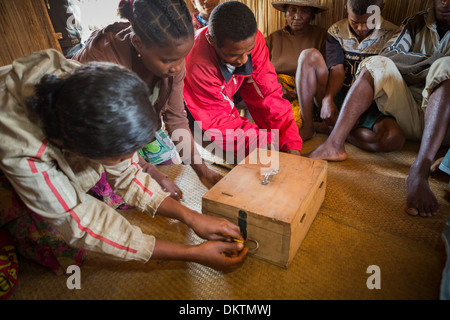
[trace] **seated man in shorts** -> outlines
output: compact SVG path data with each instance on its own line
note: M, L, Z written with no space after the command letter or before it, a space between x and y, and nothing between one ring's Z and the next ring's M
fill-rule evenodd
M381 56L371 57L362 63L359 76L351 90L334 129L326 141L308 156L312 158L333 161L343 161L348 157L344 147L345 141L362 114L368 110L375 99L379 110L384 114L394 117L409 140L422 141L417 159L411 168L407 181L408 192L406 210L410 215L428 217L436 215L439 209L439 204L428 183L432 163L441 146L450 142L450 106L450 31L450 1L435 0L432 7L406 20L399 34L390 41Z
M319 50L313 49L303 51L299 58L297 74L297 87L303 119L303 127L300 133L304 141L313 137L316 132L329 134L336 122L341 107L347 94L355 79L356 72L360 63L366 58L379 54L386 44L398 31L398 27L373 13L373 8L379 8L380 13L384 6L383 0L348 0L346 6L349 17L334 24L328 31L326 47L326 63ZM360 148L372 152L389 152L397 150L403 147L405 139L395 119L383 115L374 104L363 116L348 137L348 141Z

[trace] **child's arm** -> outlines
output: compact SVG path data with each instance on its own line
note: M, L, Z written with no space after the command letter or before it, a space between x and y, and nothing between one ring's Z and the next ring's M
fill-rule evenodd
M234 239L243 240L238 226L226 220L200 214L182 205L178 202L170 198L166 198L161 204L156 214L169 218L175 219L184 223L195 231L197 235L204 239L211 240L198 245L185 245L156 240L152 258L158 260L176 260L196 262L213 268L217 270L232 270L238 267L243 262L248 250L242 243L237 242L233 242Z
M232 242L208 241L196 246L192 246L156 240L152 258L156 260L176 260L181 261L194 262L222 271L231 271L239 267L243 262L248 250L242 243L236 242Z
M157 211L158 215L177 220L182 222L195 231L197 235L206 240L227 241L231 241L234 239L242 239L239 227L225 219L221 219L206 215L201 214L184 206L178 202L170 198L166 198L159 207Z

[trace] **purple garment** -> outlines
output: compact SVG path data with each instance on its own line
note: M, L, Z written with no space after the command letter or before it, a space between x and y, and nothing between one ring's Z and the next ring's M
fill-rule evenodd
M102 172L102 175L100 179L94 187L90 190L93 195L98 198L111 207L116 209L125 210L133 208L133 207L126 204L120 196L114 193L111 187L108 183L106 179L106 174Z

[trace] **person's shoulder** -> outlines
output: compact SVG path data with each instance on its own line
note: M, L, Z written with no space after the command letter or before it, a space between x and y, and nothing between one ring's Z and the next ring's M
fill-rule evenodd
M423 28L427 23L428 18L429 19L430 15L434 15L433 8L429 8L422 11L414 13L413 15L409 16L402 21L401 28L404 29L415 30L419 30Z
M199 29L195 30L194 35L194 44L192 50L196 49L200 47L205 47L208 42L207 38L208 30L209 30L207 26Z
M264 36L262 32L258 29L256 33L256 40L259 41L265 41L264 38Z
M0 77L2 85L7 81L9 84L5 89L13 94L13 95L17 101L22 102L34 93L34 87L41 79L46 74L54 74L58 76L65 76L82 65L78 62L70 59L66 59L58 50L52 48L35 52L18 58L13 61L11 65L0 68Z
M394 32L398 30L399 26L387 20L383 19L383 21L381 27L384 31L389 32Z
M68 73L82 65L80 62L70 59L65 58L62 53L55 49L51 48L39 51L21 57L13 61L12 65L13 69L17 70L18 74L22 75L25 80L29 76L24 76L28 72L42 76L42 74L51 73Z
M105 32L119 32L123 30L131 27L131 23L127 21L118 21L110 24L103 28L104 31L105 29Z
M344 31L348 30L348 21L347 19L343 19L335 23L328 29L328 33L334 36L336 36Z
M285 32L284 29L279 29L274 31L267 37L270 38L279 37L281 35Z
M349 26L348 21L347 19L343 19L335 23L328 29L327 34L327 39L329 39L333 38L337 41L340 42L344 39L352 37Z
M403 20L401 27L399 28L402 32L402 33L406 31L406 30L412 34L416 34L420 32L421 30L427 26L427 24L434 20L434 13L432 8L428 8L428 9L418 12L410 16Z
M98 38L106 38L104 39L112 38L116 38L121 40L126 37L130 35L132 32L131 24L128 22L115 22L101 29L94 33L93 32L94 38L100 39Z
M93 45L98 43L109 42L115 39L123 40L124 38L128 36L132 33L131 24L128 22L116 22L100 29L93 31L91 35L85 43Z
M422 11L416 13L406 18L403 22L403 24L412 23L423 23L432 12L432 8L429 8Z
M77 60L84 63L90 61L103 61L117 63L127 67L131 67L130 49L132 45L131 43L132 29L129 22L116 22L94 32L81 49L74 55L73 59Z
M260 30L257 30L255 40L255 45L251 53L253 61L254 60L265 59L265 52L268 52L267 42L263 34Z
M185 65L187 76L194 76L190 73L198 73L205 72L213 67L216 57L213 50L206 37L207 27L201 29L196 33L195 38L194 44L191 50L185 59Z

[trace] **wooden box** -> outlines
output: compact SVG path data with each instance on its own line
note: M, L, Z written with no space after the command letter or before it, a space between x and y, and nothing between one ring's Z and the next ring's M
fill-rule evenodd
M287 268L295 256L299 248L315 218L324 200L326 190L328 163L298 156L261 149L257 149L239 164L218 183L205 194L202 199L202 213L225 218L239 225L249 248L258 247L253 255L283 268Z

